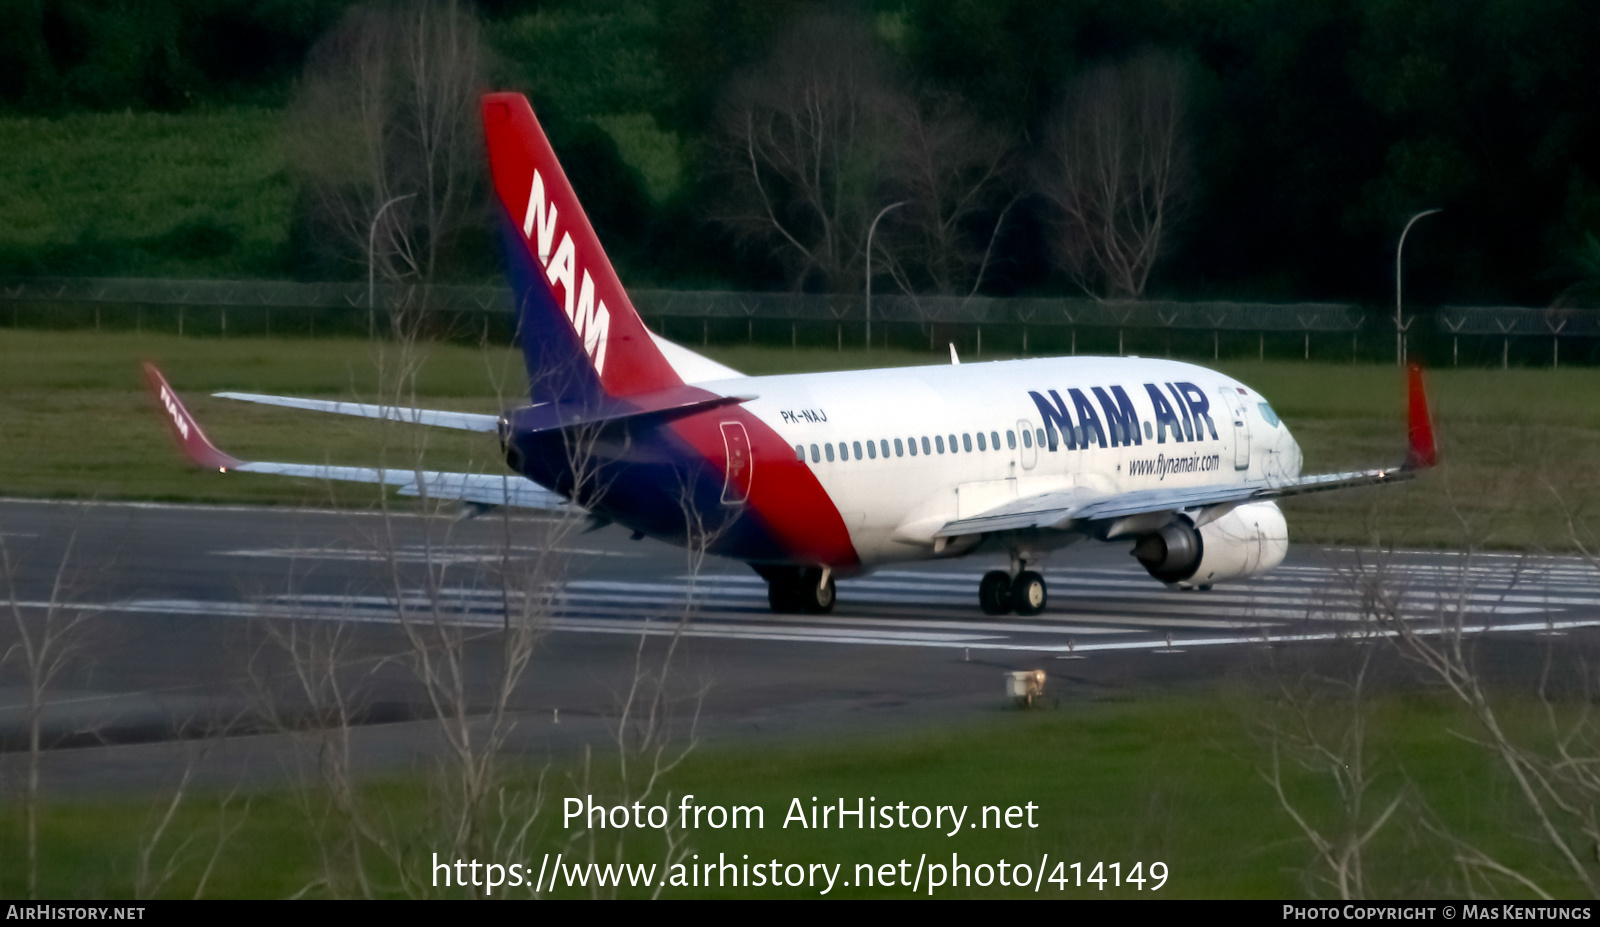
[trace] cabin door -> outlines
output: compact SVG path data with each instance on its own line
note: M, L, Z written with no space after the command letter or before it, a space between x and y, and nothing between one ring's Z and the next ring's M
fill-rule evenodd
M1250 463L1250 432L1244 401L1235 387L1221 387L1217 390L1221 395L1232 421L1233 429L1234 466L1236 470L1248 470Z

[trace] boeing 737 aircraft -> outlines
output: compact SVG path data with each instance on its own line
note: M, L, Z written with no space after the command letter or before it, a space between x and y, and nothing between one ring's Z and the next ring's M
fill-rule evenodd
M1048 601L1045 579L1033 568L1046 554L1083 539L1132 541L1133 554L1156 581L1198 589L1271 570L1285 557L1288 533L1276 497L1395 481L1434 465L1436 452L1419 370L1410 370L1409 456L1395 468L1301 477L1301 450L1264 397L1226 375L1181 362L1125 357L1081 357L958 364L911 368L749 378L651 334L636 314L525 97L499 92L481 100L494 188L532 404L495 416L235 393L218 396L281 406L497 434L513 477L239 461L214 447L155 368L146 371L181 445L195 463L222 470L389 484L408 494L488 506L582 506L593 518L673 543L704 543L715 553L749 563L767 582L773 611L824 613L835 605L835 582L891 562L956 557L981 549L1006 552L1010 566L984 575L976 596L985 614L1038 615Z

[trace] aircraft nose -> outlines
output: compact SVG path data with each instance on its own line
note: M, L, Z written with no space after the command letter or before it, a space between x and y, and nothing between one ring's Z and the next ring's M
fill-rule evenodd
M1283 427L1279 440L1279 446L1280 458L1287 464L1286 469L1291 476L1298 477L1302 471L1303 456L1300 447L1287 427Z

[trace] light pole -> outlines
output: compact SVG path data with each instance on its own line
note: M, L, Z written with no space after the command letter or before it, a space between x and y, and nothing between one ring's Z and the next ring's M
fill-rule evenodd
M866 241L866 273L864 311L865 321L865 334L866 348L870 351L872 341L871 336L871 320L870 309L871 287L871 251L873 234L878 223L886 213L895 208L904 205L906 201L899 201L883 208L874 219L870 226Z
M369 341L375 336L375 301L374 297L375 281L375 233L379 221L387 209L396 202L413 197L414 193L394 197L382 204L373 217L369 230L369 285L368 289L369 303Z
M1402 304L1401 300L1402 278L1401 264L1404 241L1411 226L1422 217L1443 211L1437 208L1420 212L1411 217L1404 228L1397 247L1396 258L1396 308L1397 366L1404 367L1405 357L1403 338L1405 327L1402 314Z

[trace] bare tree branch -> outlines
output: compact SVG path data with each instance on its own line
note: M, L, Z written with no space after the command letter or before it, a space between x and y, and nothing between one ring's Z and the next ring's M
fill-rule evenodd
M470 207L478 191L480 137L475 102L483 81L479 28L471 7L459 0L409 0L396 4L370 4L352 8L312 50L290 110L288 141L292 160L316 208L312 228L322 236L321 245L345 261L394 281L410 277L432 280L451 239L474 217ZM410 197L383 210L395 197Z
M737 82L724 103L720 126L727 181L721 221L749 246L767 249L789 268L796 290L814 276L832 291L854 287L859 278L865 235L879 202L883 176L895 146L897 101L885 73L885 65L864 26L853 20L823 15L802 22L781 39L762 68Z
M1140 298L1188 189L1185 107L1186 79L1183 67L1172 58L1152 51L1118 66L1097 67L1076 81L1046 134L1048 153L1036 170L1036 188L1055 210L1057 252L1071 278L1092 297Z

